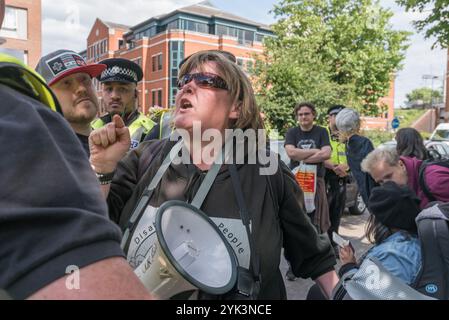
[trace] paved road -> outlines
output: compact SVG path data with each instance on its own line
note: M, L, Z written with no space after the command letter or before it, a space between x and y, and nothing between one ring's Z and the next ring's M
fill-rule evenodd
M364 236L365 226L368 216L367 210L364 215L358 216L352 216L347 213L343 216L340 228L340 235L346 239L350 240L356 251L356 255L359 256L362 254L371 246ZM288 300L304 300L310 287L315 283L311 280L297 279L294 281L289 281L284 279L287 290ZM284 276L288 267L286 261L282 259L280 267ZM337 269L340 265L339 260L338 259Z

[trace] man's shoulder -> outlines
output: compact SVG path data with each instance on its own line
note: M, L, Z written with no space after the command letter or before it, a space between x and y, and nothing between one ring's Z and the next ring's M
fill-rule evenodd
M293 127L292 127L287 130L287 134L295 134L300 132L301 131L299 127L300 126L295 126Z
M314 125L313 129L312 130L316 132L327 134L329 133L328 128L318 125Z

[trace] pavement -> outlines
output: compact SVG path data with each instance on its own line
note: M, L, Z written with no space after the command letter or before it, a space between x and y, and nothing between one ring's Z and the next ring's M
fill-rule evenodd
M351 243L355 249L357 258L359 257L371 247L371 245L364 236L366 223L369 215L367 209L364 214L359 216L352 216L347 212L343 215L340 227L339 234L344 238L351 241ZM288 300L305 300L310 287L315 283L309 279L302 279L298 278L294 281L289 281L284 278L284 280L287 291L287 296ZM282 255L280 267L281 271L284 277L288 267L288 265ZM338 259L336 269L340 268L341 264Z

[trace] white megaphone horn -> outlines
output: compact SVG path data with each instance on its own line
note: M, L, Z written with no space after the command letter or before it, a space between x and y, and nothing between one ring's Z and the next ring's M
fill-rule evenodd
M155 223L157 240L153 248L147 255L142 263L135 269L135 273L146 287L157 299L168 299L182 292L198 289L206 293L214 295L220 295L230 291L234 287L237 277L237 259L233 250L212 220L198 209L187 203L180 201L168 201L157 210Z

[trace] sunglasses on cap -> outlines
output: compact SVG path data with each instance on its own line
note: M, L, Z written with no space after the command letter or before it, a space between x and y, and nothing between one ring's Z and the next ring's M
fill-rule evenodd
M210 73L203 72L203 73L186 74L178 80L178 89L182 89L185 85L189 83L193 80L198 87L205 88L214 88L219 89L228 90L228 87L224 79L217 75Z

